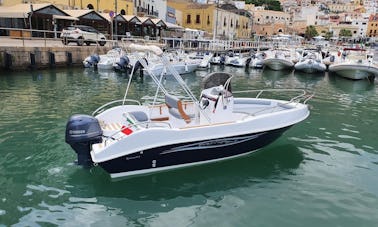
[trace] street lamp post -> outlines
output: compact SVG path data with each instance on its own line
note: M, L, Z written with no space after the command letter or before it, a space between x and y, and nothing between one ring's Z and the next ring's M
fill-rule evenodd
M117 20L117 0L115 0L114 5L115 3L115 12L114 13L115 17L114 15L115 27L115 35L114 35L118 43L117 30L118 25Z
M219 0L217 0L216 10L215 25L215 26L213 30L213 41L215 40L218 27L218 12Z
M30 30L30 35L32 38L32 22L33 8L32 2L33 1L29 0L30 8L29 24Z

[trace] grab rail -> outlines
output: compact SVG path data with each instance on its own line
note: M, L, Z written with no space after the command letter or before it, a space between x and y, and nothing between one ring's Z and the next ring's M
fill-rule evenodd
M300 102L302 99L304 104L306 102L314 96L314 94L310 94L306 91L302 89L264 89L262 90L252 90L238 91L234 91L231 93L237 94L246 93L250 93L255 92L258 94L254 97L256 98L260 98L261 95L265 92L283 92L287 91L292 92L300 92L302 93L290 99L289 103L292 102Z
M285 103L281 103L284 105L291 103L299 103L302 101L303 104L305 104L315 95L310 93L309 93L302 89L266 89L262 90L255 90L237 91L232 93L243 93L258 92L258 93L255 98L259 98L261 94L265 91L273 92L277 92L290 91L290 92L295 91L301 92L302 93L292 98L288 101ZM278 106L275 106L271 107L267 107L252 113L248 113L249 116L254 116L258 113L263 112L269 110L269 109L273 111L274 109L280 107ZM245 118L244 116L243 120Z
M95 110L92 114L92 116L94 116L99 113L103 112L105 108L106 107L115 103L119 103L117 102L123 103L124 101L128 101L136 103L139 105L141 105L141 103L139 101L131 99L124 99L120 100L115 100L107 103L101 106Z

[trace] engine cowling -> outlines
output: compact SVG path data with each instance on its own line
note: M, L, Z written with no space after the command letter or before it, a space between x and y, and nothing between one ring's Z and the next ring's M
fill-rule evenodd
M66 125L65 141L72 147L77 154L78 158L77 163L79 165L88 166L92 166L93 162L90 155L91 145L97 143L102 143L102 138L103 132L100 125L98 120L92 116L80 114L76 114L71 116L68 121Z

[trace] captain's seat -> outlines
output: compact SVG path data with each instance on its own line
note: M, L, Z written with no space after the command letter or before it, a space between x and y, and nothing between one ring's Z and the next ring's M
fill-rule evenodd
M181 120L185 121L186 124L189 124L191 121L191 116L185 113L182 102L178 97L168 94L166 94L165 97L165 102L169 110L169 112L170 116L171 116L177 120Z

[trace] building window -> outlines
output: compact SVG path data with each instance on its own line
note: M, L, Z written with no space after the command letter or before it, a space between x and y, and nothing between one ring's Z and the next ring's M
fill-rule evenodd
M187 24L191 24L191 15L187 15L187 19L186 22Z
M233 22L231 18L230 27L233 27Z
M210 16L208 14L207 21L207 25L211 24L210 23Z
M224 18L224 26L226 26L227 25L226 20L226 18Z
M201 23L200 20L200 15L197 14L196 17L196 24L200 24Z

